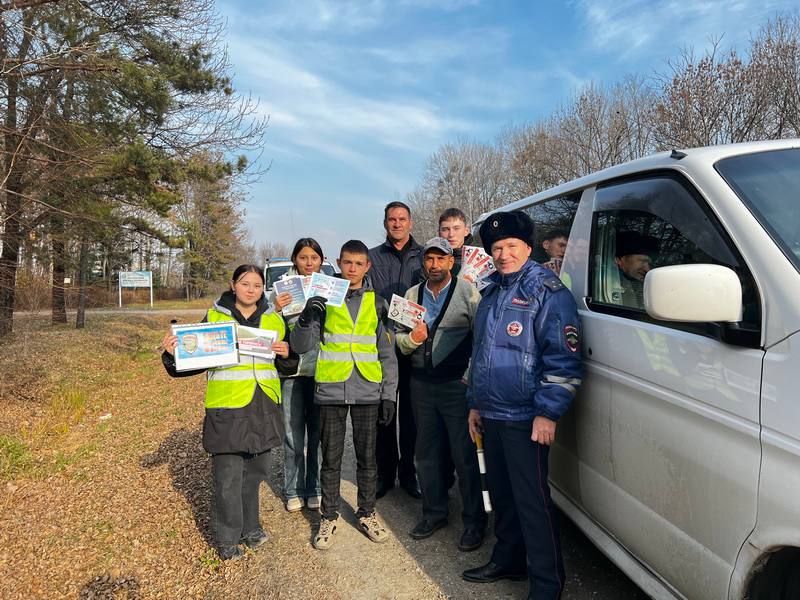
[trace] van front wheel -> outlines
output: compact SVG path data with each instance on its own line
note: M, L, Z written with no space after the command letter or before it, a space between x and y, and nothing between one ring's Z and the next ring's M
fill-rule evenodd
M755 575L748 589L747 600L792 600L800 598L800 548L784 548L775 552L769 557L764 568Z

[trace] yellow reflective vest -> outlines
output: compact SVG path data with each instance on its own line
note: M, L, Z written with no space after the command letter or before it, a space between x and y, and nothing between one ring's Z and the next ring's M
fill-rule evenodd
M326 309L326 317L324 327L324 342L320 344L320 349L317 360L315 379L317 383L338 383L347 381L351 376L354 366L367 381L378 383L382 382L382 368L378 356L377 339L378 319L376 311L375 294L374 290L364 290L355 324L345 303L340 307L328 305Z
M207 385L205 399L205 408L241 408L251 403L257 384L275 404L281 404L281 389L279 377L273 360L246 355L240 355L238 364L226 367L212 368L207 370ZM261 314L259 328L277 331L279 341L285 337L285 325L282 316L273 312ZM225 308L216 305L207 313L207 322L236 321Z

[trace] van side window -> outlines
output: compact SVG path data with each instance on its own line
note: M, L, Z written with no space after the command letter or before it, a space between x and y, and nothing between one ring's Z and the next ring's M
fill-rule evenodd
M644 280L651 269L669 265L706 263L727 266L736 272L742 284L744 308L740 327L757 331L760 326L760 306L754 281L735 248L712 214L705 207L705 203L688 184L674 175L655 175L648 178L612 184L597 189L591 244L590 303L593 309L648 321L652 320L644 311L643 292ZM705 324L679 324L658 322L663 325L696 331L705 334L714 334Z
M578 192L545 200L524 209L534 222L535 228L535 237L533 250L531 256L534 260L542 264L550 262L552 257L543 246L545 240L551 236L557 236L556 239L547 240L554 246L567 241L580 201L582 193Z

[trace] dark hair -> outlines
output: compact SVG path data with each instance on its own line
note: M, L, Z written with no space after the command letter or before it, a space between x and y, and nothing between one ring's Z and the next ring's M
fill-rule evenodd
M241 277L247 273L253 272L258 274L261 279L263 284L265 283L264 274L260 267L252 264L244 264L237 267L234 271L232 277L232 282L237 283Z
M463 211L455 207L451 207L443 211L439 217L438 222L439 226L444 220L453 219L460 219L466 225L468 222L467 218Z
M301 238L297 241L291 254L291 260L293 264L299 252L306 248L310 248L320 256L320 260L324 259L324 255L320 245L315 239L309 237Z
M562 237L568 239L570 234L564 229L553 229L548 232L545 235L542 239L542 241L550 241Z
M388 220L388 212L392 209L396 208L400 208L405 209L408 213L410 219L411 216L411 211L410 207L406 204L402 202L398 201L394 201L387 204L384 209L384 221Z
M369 250L367 246L360 240L349 240L342 245L340 252L340 259L344 252L355 254L362 254L369 257Z

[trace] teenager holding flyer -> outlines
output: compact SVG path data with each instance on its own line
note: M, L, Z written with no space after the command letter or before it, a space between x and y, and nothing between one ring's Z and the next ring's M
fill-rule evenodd
M326 299L319 296L310 297L291 335L291 344L299 353L320 349L315 372L315 400L320 409L322 460L321 476L322 498L320 527L312 542L316 549L325 550L332 546L339 516L341 470L348 412L352 423L352 434L357 463L356 476L358 490L356 515L359 528L372 542L387 542L389 534L375 512L377 469L375 450L377 425L389 423L394 415L397 380L397 367L393 336L385 321L386 303L364 278L371 265L367 247L360 240L351 240L343 244L338 261L343 278L350 283L343 306L338 307L327 304Z
M292 372L295 366L289 358L289 350L283 318L272 309L264 296L264 280L262 270L254 265L241 265L233 273L229 288L207 312L204 322L215 323L235 321L238 325L277 331L279 340L271 345L277 358L269 359L240 354L239 363L230 366L178 372L175 367L174 353L179 339L171 332L164 336L162 361L167 373L174 378L206 373L205 416L203 427L203 447L212 457L214 494L211 517L212 534L221 560L237 559L243 555L240 543L253 549L267 542L269 535L262 529L259 518L259 486L268 476L268 452L283 442L283 422L280 412L281 392L278 372Z
M286 510L290 512L300 511L304 505L309 509L318 510L321 502L319 475L321 458L319 452L320 429L319 408L314 402L314 376L317 359L318 348L313 348L299 356L297 373L282 380L284 426L286 433L284 443L284 485L283 489ZM319 244L315 239L307 237L297 240L291 255L292 266L285 277L307 277L320 272L324 255ZM295 328L299 313L285 317L289 331ZM284 301L282 307L290 303Z

